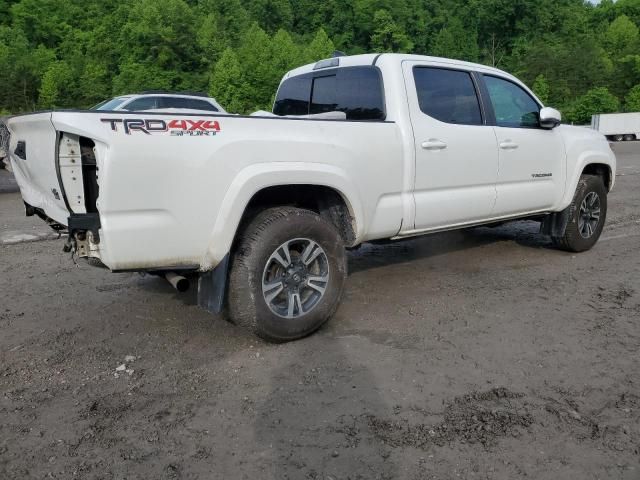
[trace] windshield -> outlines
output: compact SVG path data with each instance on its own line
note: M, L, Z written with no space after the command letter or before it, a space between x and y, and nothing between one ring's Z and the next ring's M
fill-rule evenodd
M112 99L106 100L92 107L91 106L91 110L115 110L129 98L125 97L117 97Z

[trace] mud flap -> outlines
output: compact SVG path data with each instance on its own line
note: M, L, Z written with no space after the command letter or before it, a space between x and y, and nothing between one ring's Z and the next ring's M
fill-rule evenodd
M229 258L229 254L226 254L222 261L212 270L207 272L201 273L198 280L198 306L211 313L217 314L221 313L223 309L227 283Z
M554 237L562 237L564 234L569 221L569 208L567 208L560 212L556 212L545 217L540 226L540 233Z

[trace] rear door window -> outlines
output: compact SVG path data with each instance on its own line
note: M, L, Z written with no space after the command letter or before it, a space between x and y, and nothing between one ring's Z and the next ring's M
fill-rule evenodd
M453 70L431 67L414 67L413 72L420 109L424 113L440 121L453 124L482 125L483 123L480 105L475 87L470 73L465 71Z

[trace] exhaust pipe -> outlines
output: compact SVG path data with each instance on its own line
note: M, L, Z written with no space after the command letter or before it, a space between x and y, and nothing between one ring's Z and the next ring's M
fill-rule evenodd
M179 292L186 292L190 287L190 281L186 278L173 272L167 272L164 276L167 281Z

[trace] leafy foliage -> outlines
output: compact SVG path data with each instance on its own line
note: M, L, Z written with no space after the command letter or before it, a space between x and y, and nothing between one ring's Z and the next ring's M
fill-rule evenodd
M546 79L542 73L536 77L534 82L532 86L533 91L544 104L548 103L550 96L550 88L548 83Z
M583 123L592 113L621 108L622 99L625 110L640 110L640 0L603 0L598 6L582 0L323 0L137 0L0 0L0 111L20 112L39 108L87 107L113 95L151 89L208 91L232 112L244 113L257 109L269 109L282 75L291 68L330 56L336 48L350 54L370 52L402 52L442 56L483 63L513 72L529 84L544 102L562 109L569 120Z
M625 110L628 112L640 112L640 83L630 90L625 99Z
M589 124L593 112L604 113L612 113L618 111L620 102L615 96L611 94L607 88L603 87L598 87L588 91L589 92L577 99L573 106L568 110L567 115L570 121L579 124Z

